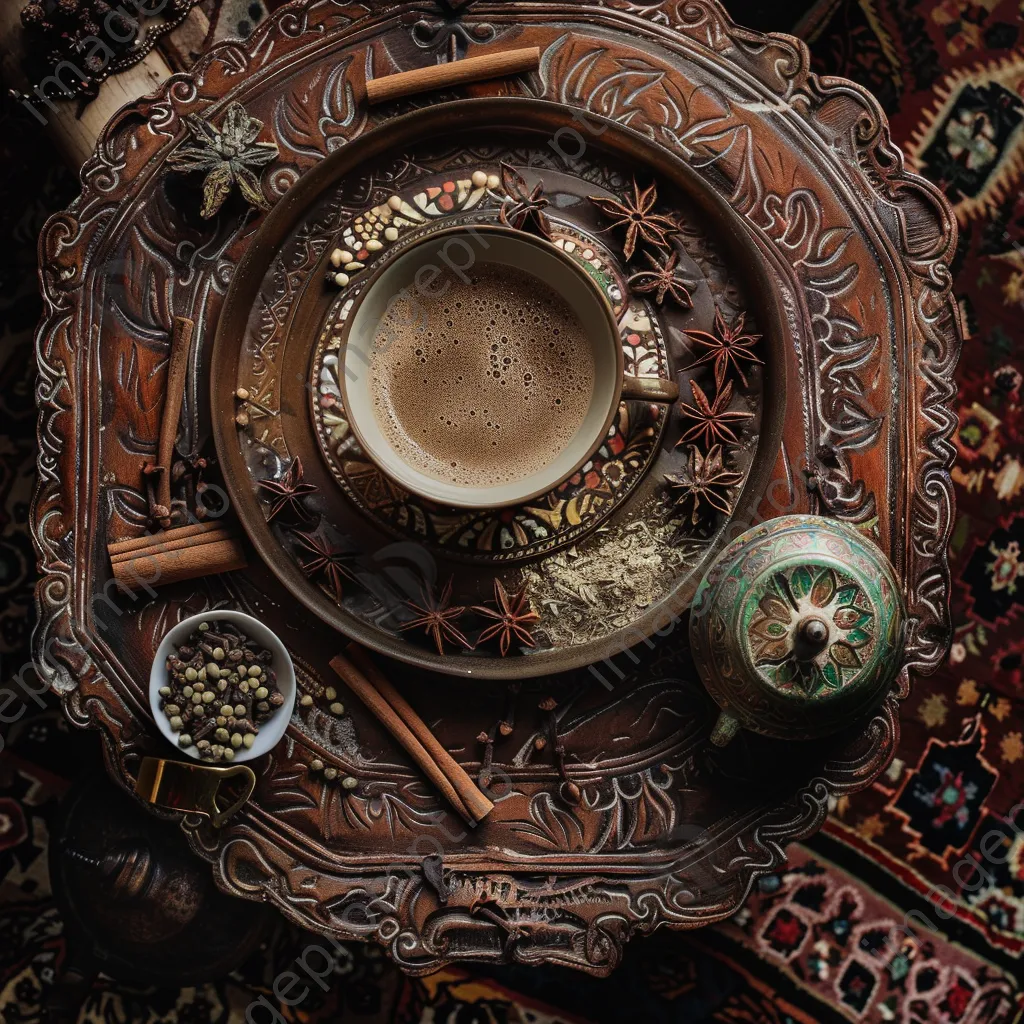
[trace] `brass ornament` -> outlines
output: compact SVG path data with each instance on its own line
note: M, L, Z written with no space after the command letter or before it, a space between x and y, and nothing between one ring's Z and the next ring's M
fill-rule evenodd
M251 796L255 787L256 775L247 765L211 765L170 760L147 756L140 761L134 792L143 800L165 809L201 815L208 819L215 828L220 828L241 809ZM233 790L221 792L221 785L231 779L235 780Z
M888 559L876 545L850 526L817 516L789 514L748 530L722 551L698 587L691 609L690 638L698 671L707 690L722 709L711 738L718 746L727 743L740 727L781 739L809 739L836 732L856 721L880 702L902 668L905 613L901 589Z

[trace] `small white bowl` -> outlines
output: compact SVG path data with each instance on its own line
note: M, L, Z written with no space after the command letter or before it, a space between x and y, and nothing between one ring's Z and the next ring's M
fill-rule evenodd
M217 763L235 764L259 757L271 750L284 735L292 714L296 693L296 682L293 664L286 648L279 638L260 621L244 613L230 610L214 610L186 618L175 626L165 635L157 649L151 669L149 693L152 714L160 731L177 750L186 753L194 759L202 760L196 745L183 748L178 744L178 735L171 730L168 718L161 708L160 688L168 683L166 661L172 650L183 644L201 622L228 622L239 628L244 634L272 652L273 658L270 666L276 674L276 685L284 697L284 703L262 724L252 748L238 748L232 760Z

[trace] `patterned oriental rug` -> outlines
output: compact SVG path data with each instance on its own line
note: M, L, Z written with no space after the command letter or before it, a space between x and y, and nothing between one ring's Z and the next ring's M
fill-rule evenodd
M602 981L561 970L459 968L416 980L403 977L376 949L355 945L339 960L334 989L284 1020L483 1024L641 1020L758 1024L827 1024L841 1021L974 1024L1010 1024L1024 1017L1024 411L1021 402L1024 359L1024 24L1018 0L824 0L809 11L785 5L730 7L740 23L795 32L809 42L817 71L853 78L878 95L910 165L942 187L957 212L961 234L953 275L968 337L959 369L958 510L952 549L955 641L943 670L917 685L903 708L899 755L884 777L866 792L838 802L822 834L791 850L787 872L765 878L742 911L721 925L694 933L661 933L631 943L621 969ZM13 111L0 114L0 218L6 243L0 281L0 680L24 664L32 621L33 554L25 525L35 469L32 331L40 311L35 280L35 240L47 214L65 205L76 192L74 179ZM99 743L89 734L72 734L56 705L7 726L0 761L0 1019L10 1024L42 1020L41 1005L67 957L62 922L51 897L47 867L48 830L70 781L100 765ZM196 989L156 992L99 976L85 996L77 1020L107 1024L235 1024L310 939L282 924L258 954L228 979ZM208 2L216 35L245 32L266 10L260 3Z

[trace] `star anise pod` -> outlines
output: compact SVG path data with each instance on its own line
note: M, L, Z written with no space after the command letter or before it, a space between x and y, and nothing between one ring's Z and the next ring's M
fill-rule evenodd
M644 255L651 269L638 271L628 278L628 284L635 293L653 293L656 304L661 306L667 296L683 309L691 309L693 304L686 282L676 271L679 258L678 253L674 253L662 262L645 251Z
M247 202L266 211L271 207L262 192L258 175L254 171L277 158L278 148L274 142L255 142L263 127L263 121L250 117L241 103L233 102L227 108L220 128L194 114L185 115L185 122L192 140L178 147L167 159L167 164L182 171L205 171L206 175L203 184L203 201L200 215L204 218L214 217L236 184Z
M683 332L696 343L708 349L706 353L694 362L695 366L709 361L713 363L717 388L721 388L730 365L734 367L744 387L749 384L741 366L741 359L760 365L764 363L749 350L762 338L759 334L744 333L745 313L739 314L731 328L725 321L720 312L716 307L714 325L715 334L696 330L687 330Z
M690 384L695 404L694 407L680 400L679 407L685 417L697 421L682 436L677 443L677 447L690 440L701 438L706 447L726 440L735 444L738 440L730 424L753 418L753 413L740 411L729 411L728 406L732 398L733 388L731 381L717 391L714 401L710 403L705 393L695 381L691 380Z
M417 604L411 601L406 602L409 608L417 613L417 617L401 625L402 631L420 627L433 639L439 654L444 655L444 641L447 640L466 648L472 648L472 644L454 624L466 611L465 606L450 606L453 579L451 577L438 598L427 586L422 588L422 604Z
M340 604L343 594L343 580L357 580L350 566L357 556L356 552L343 550L336 547L318 533L309 533L295 530L293 534L305 551L311 553L313 557L306 561L300 560L300 565L305 575L310 578L320 577L330 586Z
M669 246L668 235L679 231L678 225L669 217L651 213L657 198L656 184L652 184L641 192L634 177L633 182L634 197L627 197L623 202L603 197L591 196L590 200L606 215L614 219L608 230L625 225L626 237L622 252L627 260L631 259L639 238L659 249L667 250Z
M499 218L504 225L522 230L534 231L549 239L551 235L550 221L542 211L550 203L543 195L543 183L539 181L531 193L523 176L509 164L502 162L500 166L502 187L507 197L503 202L499 211Z
M271 522L280 515L287 519L309 522L314 517L305 507L302 499L318 491L316 486L304 482L301 460L296 454L285 474L278 480L258 480L258 486L270 500L270 507L267 517L267 522Z
M531 647L536 646L530 632L530 627L539 621L539 615L531 609L525 586L510 597L500 580L496 579L494 583L494 600L495 608L484 606L475 606L472 610L483 617L494 620L493 624L485 628L478 638L479 644L498 636L501 656L507 655L513 639L517 639L524 644Z
M742 481L743 474L725 468L722 446L716 443L704 457L695 445L690 445L688 468L680 475L666 474L665 479L676 496L674 504L685 509L689 506L691 525L697 525L702 516L712 508L727 515L731 514L732 507L725 492Z

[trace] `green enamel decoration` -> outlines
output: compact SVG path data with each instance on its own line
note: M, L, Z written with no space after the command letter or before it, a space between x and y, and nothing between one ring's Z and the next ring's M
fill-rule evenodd
M825 681L828 686L833 689L838 689L842 684L839 673L834 665L829 661L822 670L822 674Z
M751 529L725 548L700 585L700 603L691 608L690 631L695 662L710 695L744 728L785 739L811 738L847 728L865 716L884 696L902 665L905 614L899 584L885 555L866 537L844 524L813 516L785 516ZM716 730L719 740L732 733L728 730ZM710 629L712 618L721 626Z
M845 668L859 668L861 663L853 647L841 641L833 644L829 650L830 657L839 665Z
M766 617L783 621L787 621L791 612L791 607L788 602L779 597L773 593L766 593L762 598L759 605Z
M810 570L805 566L799 566L793 572L789 580L790 588L793 595L798 600L806 596L810 593L813 584Z
M839 628L852 630L862 628L871 623L872 617L870 613L852 607L838 608L834 616L835 623Z

